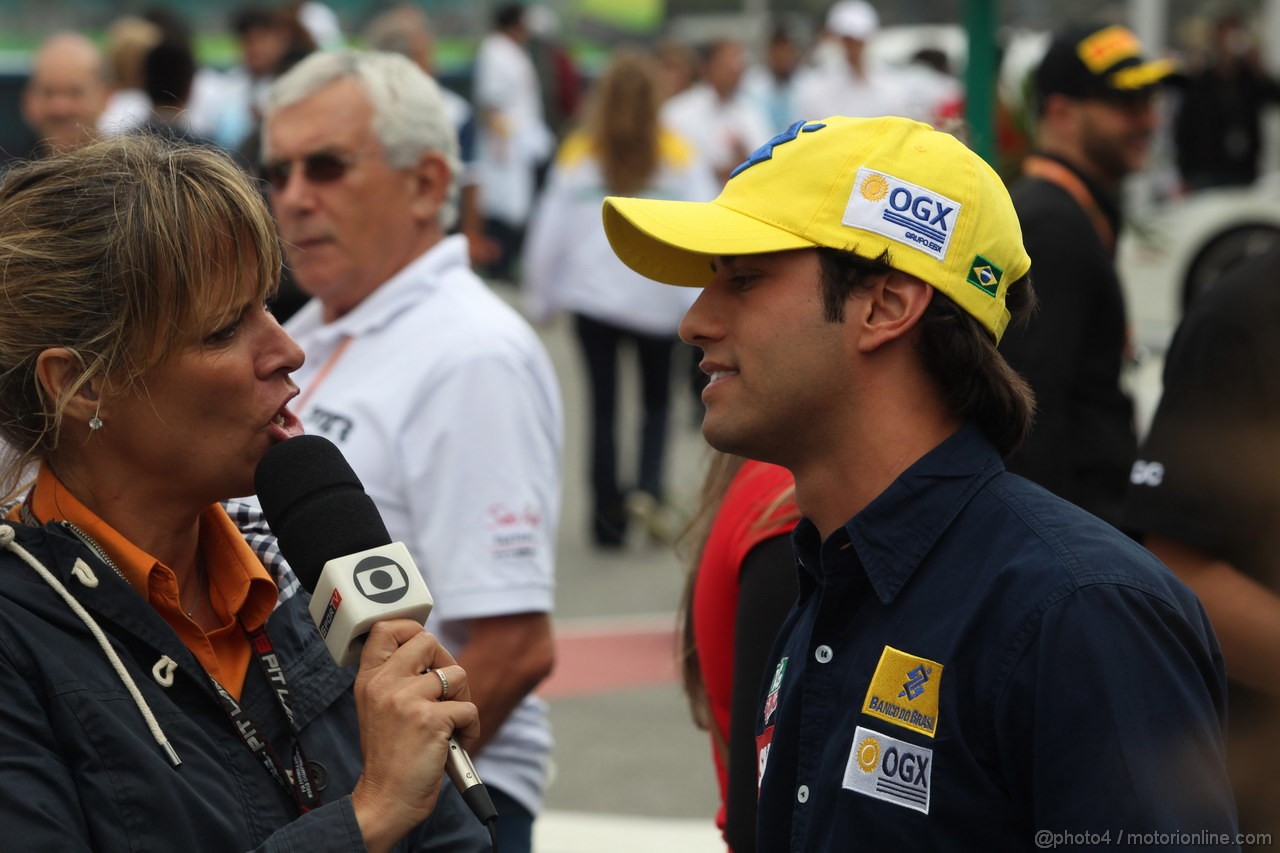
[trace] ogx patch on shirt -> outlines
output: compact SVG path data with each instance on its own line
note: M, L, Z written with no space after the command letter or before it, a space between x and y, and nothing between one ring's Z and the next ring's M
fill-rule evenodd
M908 654L886 645L878 663L864 701L862 712L908 729L933 737L936 729L939 704L939 688L944 666L934 661Z

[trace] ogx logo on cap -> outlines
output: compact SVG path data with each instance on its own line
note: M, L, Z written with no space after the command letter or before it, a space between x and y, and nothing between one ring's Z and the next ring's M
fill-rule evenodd
M945 259L961 205L956 201L888 174L864 168L858 170L842 222L846 225L860 227L926 252L939 260Z
M837 116L799 122L764 142L734 173L715 201L704 203L610 197L604 201L605 231L618 258L643 276L671 284L702 287L710 281L712 258L824 247L874 259L886 254L891 267L919 278L950 297L999 340L1010 318L1004 301L1009 284L1027 275L1030 265L1011 200L1001 179L984 161L953 136L901 117L862 119Z

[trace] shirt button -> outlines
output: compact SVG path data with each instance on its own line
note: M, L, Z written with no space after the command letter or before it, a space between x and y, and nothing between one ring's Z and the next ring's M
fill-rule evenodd
M328 785L327 770L321 763L313 760L306 761L307 774L315 790L319 792L325 791Z
M809 789L806 785L802 785L798 788L797 795L797 799L799 803L806 803L809 798Z
M815 652L815 657L817 661L824 664L830 662L833 658L834 654L832 648L826 645L820 645Z

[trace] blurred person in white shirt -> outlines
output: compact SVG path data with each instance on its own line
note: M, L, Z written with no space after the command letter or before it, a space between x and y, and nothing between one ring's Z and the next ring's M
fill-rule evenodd
M156 26L140 18L126 16L117 19L108 27L104 45L113 88L105 109L98 119L98 130L107 135L129 132L144 124L151 111L151 102L143 90L143 61L148 52L161 41L161 32Z
M765 63L751 66L744 75L743 90L753 99L764 114L771 129L776 131L786 127L796 120L806 117L798 114L795 101L795 95L803 54L801 47L784 26L778 26L772 33L766 46Z
M615 548L623 545L630 511L655 537L665 539L679 531L662 503L664 459L674 352L678 323L699 292L694 289L664 287L633 272L617 259L606 239L599 210L607 194L708 201L717 191L710 172L687 141L662 125L658 112L663 92L660 67L652 56L629 48L617 52L589 98L584 128L569 135L561 146L529 228L522 285L526 310L535 323L547 323L559 312L571 313L590 383L590 475L592 487L592 536L596 547ZM616 436L618 351L633 348L639 361L643 412L639 440L639 455L630 496L620 482Z
M796 106L801 118L815 118L835 114L853 117L872 117L901 114L900 90L893 82L890 72L871 61L867 54L867 45L879 28L879 18L874 8L864 0L840 0L828 10L825 27L830 44L838 44L839 51L828 49L824 59L797 82Z
M539 82L533 62L525 47L529 34L523 6L507 5L498 9L494 18L495 27L480 43L474 63L473 102L480 115L477 127L477 173L486 232L501 246L501 257L487 269L492 277L510 281L534 199L537 167L551 155L555 140L546 124Z
M728 179L730 172L745 160L749 154L782 128L771 129L761 110L742 90L740 85L746 68L745 49L739 41L724 38L707 46L702 66L702 81L668 100L662 108L662 120L690 141L703 159L711 166L721 184Z

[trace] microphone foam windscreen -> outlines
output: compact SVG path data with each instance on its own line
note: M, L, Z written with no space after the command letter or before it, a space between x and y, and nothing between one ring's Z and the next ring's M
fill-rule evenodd
M266 519L279 544L281 551L302 584L309 592L314 591L325 563L332 559L388 544L391 539L373 501L364 491L363 485L337 447L324 437L303 435L280 442L266 452L255 471L255 488Z

